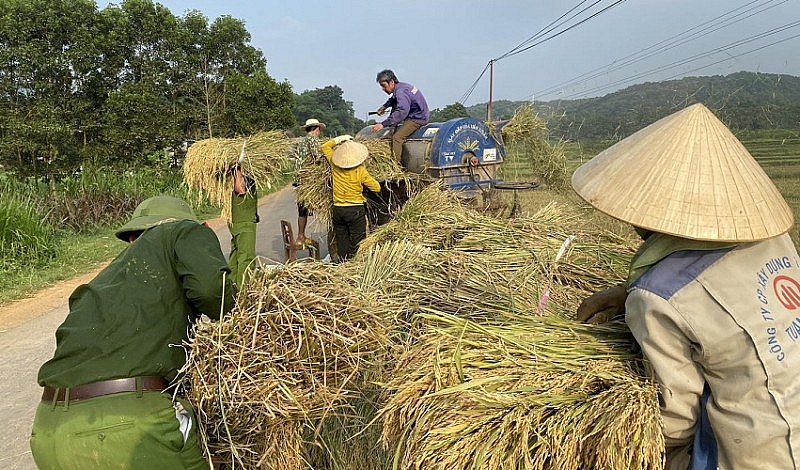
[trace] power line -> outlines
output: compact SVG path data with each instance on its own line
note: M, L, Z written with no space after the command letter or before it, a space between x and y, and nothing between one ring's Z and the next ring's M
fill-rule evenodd
M604 0L596 0L590 5L562 22L561 19L568 15L579 7L588 0L582 0L582 1L525 41L496 59L490 60L478 77L463 95L458 102L463 104L470 96L490 66L497 61L521 53L550 40L572 29L601 14L619 4L628 0L617 0L612 4L594 13L588 17L564 29L533 44L527 45L530 41L535 40L548 33L554 29L571 20Z
M671 37L654 44L636 53L631 54L611 63L597 68L571 79L552 86L543 90L538 91L535 95L546 96L556 90L562 89L564 87L579 84L593 79L612 71L615 71L643 60L690 41L692 39L687 39L682 42L675 44L681 37L696 30L703 32L709 28L699 29L708 25L714 26L717 20L724 19L720 22L728 21L742 14L741 13L731 18L723 19L727 16L739 10L762 0L756 0L721 15L713 19L691 28ZM743 13L749 12L756 8L751 8ZM770 3L776 0L770 0L766 3ZM784 0L780 3L784 3L789 0ZM757 14L767 9L756 12ZM695 31L692 36L698 34ZM748 18L754 15L750 15L745 18ZM706 33L699 37L707 35Z
M694 69L665 78L665 80L669 80L675 78L684 74L685 73L689 73L701 70L718 64L726 61L735 59L742 56L753 53L796 38L800 38L800 33L795 35L782 39L773 42L738 54Z
M530 45L511 54L506 55L505 57L510 57L519 53L524 52L536 46L555 38L568 31L603 13L612 8L628 0L616 0L613 4L608 6L584 19L575 24L570 26L565 29L554 34L540 41Z
M477 78L462 96L457 102L463 104L467 100L489 68L492 62L490 61L484 68Z
M525 99L529 99L535 95L546 96L565 87L587 82L603 75L626 67L665 52L679 46L708 35L721 29L743 21L751 17L785 3L790 0L781 0L778 4L768 5L778 0L769 0L762 5L751 6L763 0L754 0L705 22L688 29L678 34L656 43L636 53L631 54L611 63L594 69L569 80L562 82L530 95Z
M521 43L499 57L496 59L498 60L503 58L527 45L532 41L538 39L540 36L549 32L556 27L560 26L563 22L559 23L563 18L579 7L588 0L583 0L573 7L533 35ZM600 1L598 1L586 8L590 8ZM566 20L564 21L568 21L574 17L574 15ZM578 13L579 15L585 9Z
M599 91L616 87L622 84L637 80L653 74L671 69L723 52L725 52L736 47L756 41L800 26L800 20L748 37L744 39L738 40L723 46L701 53L664 65L618 80L614 82L575 94L566 96L563 99L579 98L586 97ZM668 80L684 74L704 69L723 62L730 60L782 43L800 36L800 34L778 40L768 44L691 70L679 73L664 79Z

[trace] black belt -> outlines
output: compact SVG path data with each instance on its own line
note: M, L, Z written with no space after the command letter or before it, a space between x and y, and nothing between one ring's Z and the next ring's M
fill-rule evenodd
M52 388L45 385L42 396L42 400L48 402L56 401L61 402L66 400L75 401L124 392L149 391L162 391L166 389L169 384L163 377L151 376L144 376L133 378L125 378L100 381L68 388Z

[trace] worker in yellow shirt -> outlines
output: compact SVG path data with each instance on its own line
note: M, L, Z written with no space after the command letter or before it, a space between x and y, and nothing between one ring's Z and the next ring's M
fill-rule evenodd
M363 164L369 153L367 147L360 143L352 141L352 136L344 135L329 140L322 144L321 149L325 157L331 165L333 194L332 224L340 261L344 261L354 256L360 243L366 236L366 216L365 205L366 200L363 194L364 187L375 193L380 193L380 185L370 174Z

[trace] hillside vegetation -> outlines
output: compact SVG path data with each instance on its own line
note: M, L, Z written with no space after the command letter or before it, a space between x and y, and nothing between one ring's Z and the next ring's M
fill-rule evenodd
M725 76L712 76L690 77L662 82L638 84L601 97L575 100L564 100L534 103L534 107L548 122L552 137L573 140L615 140L625 137L657 120L691 104L702 102L736 133L769 129L782 129L793 130L796 139L800 125L800 77L785 75L750 72L738 72ZM518 107L525 102L498 101L493 103L493 116L498 119L509 119ZM465 108L470 115L480 119L486 118L486 103Z

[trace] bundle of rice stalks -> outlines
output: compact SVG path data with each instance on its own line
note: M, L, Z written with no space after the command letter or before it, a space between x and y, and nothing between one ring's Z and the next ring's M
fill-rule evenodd
M197 141L189 147L183 164L183 176L190 193L195 193L197 198L201 203L206 197L212 204L222 207L222 216L230 222L231 198L233 187L232 169L238 164L244 175L255 180L259 186L269 188L281 174L287 165L292 140L281 131L265 131L249 137L230 139L213 138Z
M330 468L354 470L386 468L467 469L656 468L663 450L655 386L641 372L641 355L632 351L633 340L624 325L586 326L571 320L579 300L600 287L619 282L631 252L614 236L585 232L576 214L549 205L531 218L498 221L461 205L453 194L433 185L411 200L395 219L371 235L353 261L332 267L318 264L291 265L275 272L257 273L241 295L230 319L198 331L187 368L194 402L210 437L210 451L244 468ZM394 461L375 448L378 436Z
M360 244L360 252L365 253L375 246L404 240L434 250L436 254L423 257L419 252L407 257L422 260L417 266L438 266L439 275L424 272L427 281L420 279L415 280L428 286L427 292L432 296L448 296L455 301L456 293L464 305L475 304L471 299L479 298L480 311L517 311L537 305L551 285L556 282L564 288L553 290L553 295L578 299L600 289L620 282L635 247L611 232L589 232L583 226L579 213L550 204L528 218L499 219L483 214L462 205L453 193L433 184L408 202L393 220L377 229ZM415 268L399 273L401 277L414 275ZM492 298L506 298L498 305L491 304Z
M520 270L506 269L492 265L482 265L482 261L468 254L451 251L437 251L403 240L397 240L373 246L359 254L358 262L349 264L362 288L377 291L382 301L398 305L395 321L397 326L405 325L415 313L431 308L439 308L451 313L476 318L480 316L493 317L527 309L528 304L536 304L538 300L535 285L527 282L539 272L531 265Z
M381 139L360 139L356 141L363 144L367 147L370 156L365 164L369 172L378 180L392 180L405 178L406 175L398 160L393 158L391 152L390 145L387 140Z
M502 127L501 131L504 142L509 143L524 141L534 141L540 143L547 140L548 136L548 129L545 121L541 119L530 104L524 104L518 108L509 123Z
M197 407L209 439L211 452L246 468L299 468L276 463L301 461L302 447L299 436L308 427L337 411L360 387L359 382L373 365L382 361L387 351L389 323L383 319L390 313L375 299L353 288L351 281L324 264L292 264L283 269L255 273L237 300L237 306L227 320L214 324L206 324L195 336L186 370L191 390L189 398ZM289 442L283 433L292 428L299 438Z
M647 469L661 468L663 443L656 385L642 377L637 356L629 352L632 341L623 326L588 327L554 317L536 316L519 317L515 323L481 324L439 312L424 314L429 329L400 358L386 389L388 397L382 409L384 446L393 450L395 468L404 469Z
M330 165L324 158L317 161L303 163L299 175L302 184L296 188L296 199L314 212L316 218L323 224L329 224L331 219L330 212L333 205L333 197ZM397 161L392 158L389 146L384 140L374 139L357 140L369 149L369 156L364 164L369 173L378 181L402 181L404 187L411 189L418 186L418 175L409 174L405 172ZM403 195L406 199L411 193Z
M574 469L659 468L663 446L655 385L641 372L641 355L632 353L633 339L623 324L591 327L572 320L578 302L593 291L620 281L633 249L614 235L585 233L578 215L549 206L530 218L500 221L464 207L450 194L432 186L410 201L394 220L371 235L351 269L361 266L360 286L380 290L381 299L405 298L404 315L397 317L406 334L394 336L406 349L391 372L381 413L384 445L394 452L394 468Z
M315 218L324 225L330 225L331 215L331 211L333 204L333 199L331 169L330 164L323 158L315 161L303 163L299 172L299 179L303 183L294 188L297 202L302 204L313 212Z
M550 141L547 127L545 121L539 118L531 106L526 104L518 109L508 124L502 127L501 131L503 140L506 145L507 156L504 165L501 170L504 177L509 180L514 180L519 167L535 169L536 175L543 182L554 188L563 188L567 186L568 179L567 162L565 152L565 143L561 141L554 143Z
M442 248L448 246L452 240L464 227L468 226L472 213L466 212L456 194L445 190L443 184L439 182L431 185L422 190L407 202L391 221L376 230L360 244L360 249L368 249L371 245L405 238L418 244L431 248Z
M336 414L330 414L312 429L309 428L304 440L315 444L306 446L305 453L306 468L338 470L384 470L391 467L389 455L381 446L380 439L382 428L379 421L375 420L377 413L377 398L379 391L373 386L367 385L361 391L361 396L348 398L346 406L339 407Z

